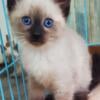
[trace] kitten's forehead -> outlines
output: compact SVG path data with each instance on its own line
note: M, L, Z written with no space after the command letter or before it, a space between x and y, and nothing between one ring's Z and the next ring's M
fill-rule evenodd
M20 17L21 16L30 14L30 13L34 15L36 11L41 12L42 15L45 15L50 16L54 18L55 16L56 19L60 17L62 17L61 11L58 6L59 5L57 5L52 1L54 0L21 0L19 1L18 1L14 11L13 10L13 15L16 15Z

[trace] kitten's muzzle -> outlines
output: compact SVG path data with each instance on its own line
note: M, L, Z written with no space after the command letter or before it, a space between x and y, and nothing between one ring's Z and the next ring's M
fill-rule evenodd
M41 45L45 43L45 41L44 34L42 33L30 33L29 38L28 39L31 44L36 45Z
M42 24L41 23L41 18L38 16L37 15L34 19L34 22L32 26L28 31L29 39L30 43L32 43L34 45L39 45L37 44L41 45L45 43L45 41L46 33Z
M31 37L34 43L35 42L41 42L43 39L43 34L41 33L35 33L31 35L33 37Z

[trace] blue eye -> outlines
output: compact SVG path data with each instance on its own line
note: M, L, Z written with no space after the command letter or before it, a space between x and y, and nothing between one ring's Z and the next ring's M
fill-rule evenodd
M53 25L54 21L50 18L46 18L44 21L44 26L47 28L51 28Z
M31 25L32 25L32 21L30 17L29 16L26 16L22 17L22 22L23 24L28 26Z

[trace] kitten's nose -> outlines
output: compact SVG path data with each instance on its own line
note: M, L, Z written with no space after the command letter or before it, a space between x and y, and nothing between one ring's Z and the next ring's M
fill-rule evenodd
M30 35L29 39L30 43L34 44L35 45L39 45L44 44L45 40L44 38L44 34L42 33L38 33L34 32L36 33L30 33Z
M39 45L37 44L41 45L45 43L46 39L46 33L42 24L41 23L41 18L38 16L37 15L34 19L34 22L32 26L29 30L29 39L30 43L32 43L34 45Z
M34 41L37 42L43 38L41 37L43 37L41 33L34 33L32 38L33 38Z

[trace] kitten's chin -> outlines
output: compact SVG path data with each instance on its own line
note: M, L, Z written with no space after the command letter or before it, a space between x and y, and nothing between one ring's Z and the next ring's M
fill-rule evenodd
M44 41L42 42L35 42L31 43L31 45L36 47L40 47L46 44Z
M46 41L44 40L37 41L33 41L29 40L28 43L33 46L38 47L40 47L46 44Z
M28 45L32 46L31 47L39 48L42 47L40 48L47 47L50 45L52 45L56 42L54 41L58 41L57 40L56 36L55 38L48 38L42 39L38 41L32 41L34 40L30 41L32 40L26 40Z

